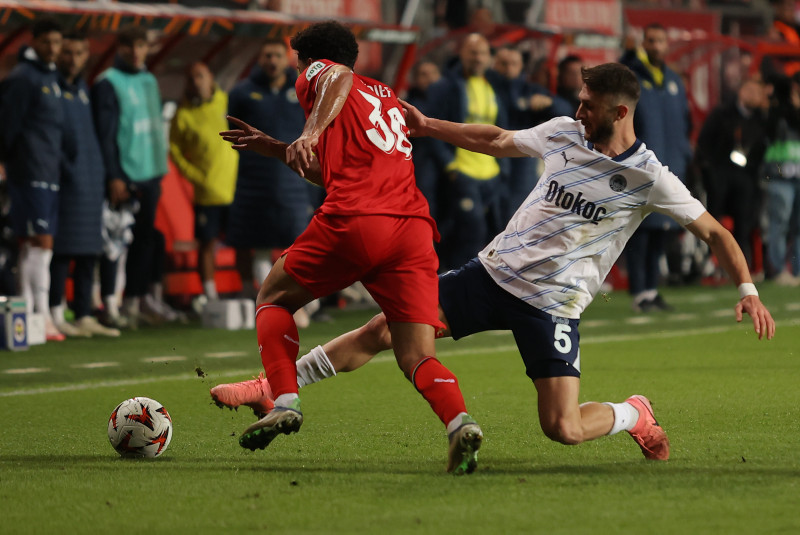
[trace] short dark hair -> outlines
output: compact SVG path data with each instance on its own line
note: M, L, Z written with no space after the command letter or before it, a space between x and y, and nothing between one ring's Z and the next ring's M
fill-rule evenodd
M73 29L68 31L63 34L63 40L70 40L83 41L88 40L88 34L83 30Z
M43 17L36 20L33 24L31 28L32 35L34 39L42 35L53 32L63 33L62 26L58 21L51 17Z
M121 28L117 34L117 41L119 45L128 46L133 46L136 41L141 40L147 41L147 31L144 27L133 25L126 25Z
M581 69L583 82L589 90L596 94L614 96L626 100L634 106L638 101L640 96L640 86L637 77L627 66L617 63L605 63L589 68L584 67Z
M358 45L354 35L350 29L336 21L327 21L311 25L297 33L291 40L291 47L298 52L298 58L303 61L325 59L353 68L358 55Z
M558 64L557 69L559 73L563 72L567 65L573 63L577 63L581 64L584 62L580 56L572 54L565 56L562 60L560 60Z
M644 27L643 32L644 33L645 33L649 30L658 30L666 32L666 28L661 24L657 22L651 22Z
M268 45L279 45L287 49L288 49L286 42L283 38L274 37L270 37L263 40L261 44L261 48Z

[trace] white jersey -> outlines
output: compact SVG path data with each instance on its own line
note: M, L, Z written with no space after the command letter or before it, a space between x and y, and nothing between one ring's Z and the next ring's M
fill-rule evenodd
M595 151L585 139L583 124L568 117L558 117L533 128L517 132L514 136L515 147L530 156L542 158L545 164L544 172L536 186L510 220L506 229L479 253L479 259L492 277L502 288L533 306L555 316L577 319L591 301L629 239L644 218L653 211L668 215L683 225L691 223L705 212L704 206L692 196L682 182L656 159L656 155L639 140L624 153L612 158Z

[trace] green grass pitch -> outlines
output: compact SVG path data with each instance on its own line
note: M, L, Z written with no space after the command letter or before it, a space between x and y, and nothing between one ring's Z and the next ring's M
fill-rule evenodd
M535 395L509 333L485 333L457 342L445 339L437 344L441 360L458 375L468 406L486 433L477 472L459 479L445 473L447 443L443 427L385 352L359 371L342 375L301 390L305 420L301 433L280 437L265 451L250 452L238 447L237 436L254 418L248 410L222 411L211 403L207 390L216 383L244 379L261 371L254 331L204 330L195 325L125 332L121 340L76 340L36 347L22 353L0 352L0 533L432 533L800 533L800 290L760 284L762 297L779 323L775 340L758 342L748 317L741 325L732 320L737 291L730 287L667 290L666 296L677 311L635 317L629 310L629 298L620 292L598 297L581 320L583 382L580 401L620 401L635 393L647 394L672 441L672 457L667 463L647 462L626 432L570 448L550 441L539 430ZM122 460L107 443L106 424L111 410L122 400L139 394L163 402L174 419L174 439L163 457L153 460ZM302 352L366 321L370 312L337 311L333 324L317 324L301 332Z

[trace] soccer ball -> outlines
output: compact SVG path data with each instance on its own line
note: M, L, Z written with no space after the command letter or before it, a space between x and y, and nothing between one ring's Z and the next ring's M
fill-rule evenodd
M124 457L142 457L153 458L159 456L167 449L172 437L172 420L166 409L158 401L145 397L136 397L122 402L112 412L108 422L108 438L113 448Z

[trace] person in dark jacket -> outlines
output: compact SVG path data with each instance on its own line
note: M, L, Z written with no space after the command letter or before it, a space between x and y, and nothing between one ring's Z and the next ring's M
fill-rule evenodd
M502 210L504 199L503 185L500 180L501 164L496 158L447 145L451 159L447 166L446 204L439 229L442 237L439 253L441 268L445 270L455 268L470 260L503 225ZM492 60L489 44L485 37L474 33L466 37L461 46L458 64L444 74L441 80L429 88L433 116L445 120L478 124L492 124L502 127L507 126L507 113L491 81L486 75Z
M558 116L573 116L573 112L566 101L550 94L546 88L528 81L523 74L524 60L521 51L511 48L500 48L495 54L493 70L487 71L487 77L496 89L498 97L507 111L508 117L507 127L512 130L521 130L530 128ZM540 160L535 158L510 158L504 164L501 179L504 184L505 201L503 205L503 220L510 219L538 182L538 172L537 167Z
M119 330L102 326L91 314L91 298L95 267L102 248L102 207L105 194L105 171L92 118L88 87L82 75L89 56L89 40L84 34L66 33L64 37L62 48L57 61L65 120L64 147L61 163L61 184L59 204L59 225L54 241L54 254L50 267L51 276L50 303L54 321L58 329L67 336L90 337L94 335L115 337L120 335ZM71 261L74 262L73 278L74 286L73 308L76 324L65 323L62 300Z
M575 118L580 102L578 96L583 86L582 73L583 61L581 57L576 55L568 55L559 61L557 68L557 81L556 94L559 100L566 105L569 110L565 115Z
M634 127L639 137L680 180L684 181L691 156L689 137L691 125L687 94L680 76L666 65L665 60L668 49L667 32L661 24L650 24L645 28L642 48L631 48L624 53L620 61L636 74L641 86L641 97L634 116ZM635 311L644 312L654 309L668 310L672 308L664 300L657 290L660 276L659 262L665 251L668 239L674 236L681 229L673 219L655 213L648 216L626 246L626 252L630 292L633 298L632 307Z
M118 55L113 66L102 73L92 88L91 97L95 123L106 170L106 180L110 205L116 207L130 199L135 199L139 206L135 216L133 235L126 262L125 311L131 325L135 327L143 311L151 318L172 319L174 312L168 309L161 298L161 288L159 267L163 259L163 238L154 226L156 211L161 194L161 181L167 170L167 147L162 116L160 91L155 77L147 71L145 62L150 49L145 28L128 25L118 32ZM116 265L105 263L101 276L102 293L112 318L116 303L108 297L115 294Z
M270 269L272 249L285 249L304 231L311 217L311 205L308 186L297 178L293 171L274 159L245 151L240 154L237 180L225 242L237 250L237 267L241 276L245 295L254 296ZM288 68L288 48L283 40L271 39L264 42L260 50L257 62L248 78L238 83L229 94L228 114L241 119L276 139L290 141L299 137L305 123L305 116L295 93L296 72Z
M19 261L19 276L22 296L26 299L29 313L35 311L45 316L46 336L48 340L63 340L64 336L54 325L49 311L50 263L53 252L53 236L57 229L58 214L59 172L63 138L63 110L54 62L60 51L62 43L62 30L56 21L45 18L37 21L32 28L33 37L30 47L24 47L20 52L19 62L0 85L0 160L4 164L8 178L11 207L10 216L14 232L21 242Z
M763 83L756 79L748 79L741 85L735 101L720 105L713 109L705 121L698 137L695 157L700 169L707 196L707 209L717 219L729 215L733 221L733 234L752 268L752 232L756 226L759 209L759 182L760 158L756 156L765 134L766 118L763 110L766 99Z
M441 181L445 167L453 157L442 141L428 137L414 138L412 157L415 169L415 174L417 186L423 194L428 202L431 215L439 224L439 209ZM435 63L428 61L422 61L416 65L412 71L412 83L405 100L427 114L433 114L432 104L429 93L429 87L441 79L441 73L439 68Z

